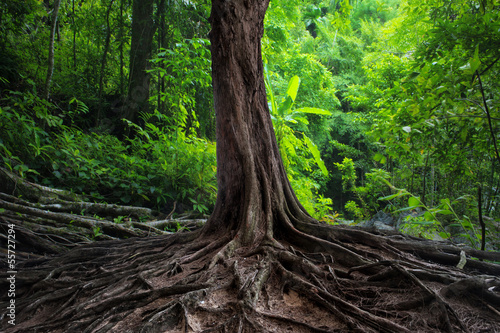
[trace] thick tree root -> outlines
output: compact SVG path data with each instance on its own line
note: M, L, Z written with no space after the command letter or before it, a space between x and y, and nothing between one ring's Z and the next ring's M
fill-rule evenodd
M293 223L276 223L275 238L266 237L252 247L244 247L236 231L205 234L200 227L205 221L185 221L196 231L171 234L159 229L185 222L178 220L136 221L137 215L128 215L126 223L114 223L108 220L116 216L111 207L93 206L106 214L105 220L98 216L75 214L75 206L59 199L57 203L36 204L0 193L0 228L5 236L10 225L14 225L16 240L16 325L12 326L4 312L0 312L1 331L14 332L347 332L500 332L500 266L487 261L500 261L500 255L392 234L384 235L353 228L335 227L293 219ZM0 289L6 290L11 287L7 273L7 250L1 253ZM11 299L5 293L0 300L0 308L5 310ZM464 270L455 267L461 258L461 251L467 256ZM3 236L1 242L6 250L7 237ZM96 239L107 240L102 242L91 242ZM96 228L103 234L95 235Z
M198 232L155 237L93 243L85 245L54 259L35 262L27 261L19 265L16 280L16 326L10 326L7 316L2 318L2 331L11 332L303 332L500 332L500 281L498 277L432 264L401 250L387 249L384 244L362 245L371 242L357 236L365 233L347 232L344 236L357 241L368 258L383 258L355 266L337 262L335 246L326 251L310 252L298 242L292 244L285 241L266 242L255 248L233 247L234 241L230 235L216 239L198 239ZM6 289L6 277L2 274L0 284L2 291ZM3 296L0 307L5 310L9 301ZM340 234L344 231L329 227L330 232Z
M177 230L195 230L200 228L206 220L196 219L185 219L151 220L154 216L162 218L161 214L144 208L79 202L71 202L55 199L49 204L34 203L0 192L0 267L6 267L7 261L7 233L9 225L14 226L16 239L16 258L18 262L27 259L39 258L48 255L63 253L77 246L100 240L108 240L171 234Z

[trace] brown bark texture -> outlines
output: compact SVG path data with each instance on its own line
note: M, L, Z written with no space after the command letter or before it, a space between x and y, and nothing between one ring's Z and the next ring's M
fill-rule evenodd
M132 32L130 54L129 76L128 93L127 100L123 110L123 117L135 123L138 119L139 112L148 112L148 104L150 84L150 75L147 71L149 68L149 61L151 57L153 36L156 28L153 17L154 7L155 0L133 0Z
M52 79L53 72L54 68L54 46L56 30L57 25L58 15L61 0L55 0L52 14L52 18L50 34L49 41L49 48L48 63L46 79L44 90L46 99L49 100L50 94L50 90Z
M218 195L214 212L205 229L209 234L221 230L237 233L236 238L241 245L258 244L264 240L271 241L274 230L280 227L290 227L291 219L312 220L298 201L292 189L285 172L273 128L266 96L260 43L263 33L263 21L269 1L214 1L212 5L211 23L212 69L216 123Z

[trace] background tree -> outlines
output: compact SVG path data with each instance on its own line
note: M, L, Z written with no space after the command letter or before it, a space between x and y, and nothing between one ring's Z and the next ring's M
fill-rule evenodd
M147 71L149 68L149 60L151 56L153 37L157 26L154 21L154 0L140 1L133 1L132 16L132 32L130 52L129 79L127 100L124 108L123 117L133 122L137 121L139 111L148 112L149 107L148 105L150 89L150 76Z
M50 89L52 78L54 67L54 46L55 40L56 30L58 23L59 8L60 6L61 0L54 0L54 6L52 10L52 15L50 27L49 48L47 72L45 84L45 97L48 101L50 94Z

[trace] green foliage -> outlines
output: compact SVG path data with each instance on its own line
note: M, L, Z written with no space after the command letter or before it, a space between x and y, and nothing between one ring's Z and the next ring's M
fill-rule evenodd
M189 231L189 228L186 227L181 225L178 221L175 226L171 227L166 227L165 226L164 231L172 232L176 233L175 232Z
M353 215L357 221L359 221L366 217L362 209L358 206L356 202L352 201L348 201L345 205L345 211Z
M166 113L169 117L169 125L173 128L182 127L188 133L199 128L197 113L196 94L202 89L211 89L211 82L210 69L211 65L209 48L210 43L207 39L188 39L175 44L175 47L171 49L161 49L156 58L151 61L158 65L151 72L157 75L168 88L165 92L160 91L150 97L151 101L157 102L157 106L160 110L162 105L166 107Z
M354 189L355 188L355 184L357 177L355 169L353 160L349 158L345 157L342 163L334 163L337 167L342 173L342 186L345 191L350 191Z
M92 227L92 229L93 235L92 233L91 237L93 240L102 235L103 235L101 228L99 226L96 226Z
M191 136L187 137L180 131L172 133L167 126L159 127L161 122L168 122L164 115L156 114L156 125L149 121L144 128L138 126L138 136L128 142L123 142L108 134L86 134L79 130L62 125L63 115L71 117L87 112L87 106L74 98L70 104L75 108L63 114L54 115L56 109L50 104L29 93L10 93L2 102L0 109L0 152L4 166L24 177L29 176L35 180L46 184L69 189L89 195L97 200L149 206L161 209L171 200L177 200L200 213L208 213L215 199L215 145L208 141ZM52 130L46 132L43 127Z
M213 143L193 137L186 137L180 132L173 136L167 129L162 129L151 123L147 123L144 129L137 126L138 135L126 145L110 135L84 134L78 131L66 132L56 136L54 143L52 170L52 178L47 180L61 186L89 194L96 198L110 202L150 206L161 209L169 202L176 200L192 207L200 213L207 213L215 198L215 148Z
M484 190L482 204L489 242L498 242L494 234L500 210L499 101L499 73L500 23L498 2L366 0L302 1L272 0L267 12L262 47L266 60L266 87L277 138L288 175L300 201L316 217L332 222L332 207L357 220L366 218L381 209L410 214L404 230L415 235L450 239L478 246L478 234L476 190L479 183ZM90 0L82 2L68 1L61 4L55 59L52 101L41 99L36 88L43 85L46 72L49 8L46 2L12 0L0 5L0 154L3 166L31 180L88 194L95 200L143 205L170 210L172 202L176 201L201 214L209 213L215 197L215 146L208 138L215 139L208 33L209 2L175 0L164 7L159 2L155 14L156 31L151 58L150 113L143 112L140 125L132 124L137 134L133 139L118 139L112 135L121 116L123 96L127 96L131 26L131 2Z
M480 248L482 236L481 229L478 222L466 215L461 215L456 211L456 207L462 208L465 206L469 208L471 212L475 212L473 207L477 207L477 203L472 196L462 196L452 201L447 198L440 200L439 204L432 206L428 206L423 203L421 198L413 195L405 189L397 189L386 180L386 184L393 189L396 193L383 197L379 198L379 200L391 201L398 200L403 207L393 212L411 212L406 217L400 227L401 231L415 236L419 236L436 240L448 239L454 242L467 242L469 246L478 249ZM486 237L488 242L493 248L498 245L498 237L495 232L494 222L489 222L486 231ZM402 201L403 197L408 197L405 205Z
M325 179L328 177L328 172L322 159L319 150L309 137L304 133L300 133L298 129L292 127L300 124L305 130L309 122L305 116L306 114L327 115L332 114L328 111L317 108L305 107L297 109L293 108L298 92L300 84L300 78L294 75L289 82L285 97L278 103L273 92L270 82L270 72L265 65L265 80L267 92L269 96L269 107L281 155L290 180L300 202L315 216L322 218L319 214L323 214L329 210L331 203L332 202L321 197L315 200L319 186L312 179L308 179L308 175L304 171L311 173L315 172L313 166L318 168L320 173L316 172L316 176Z
M387 22L377 34L375 41L367 51L362 61L366 82L348 87L348 99L358 112L370 112L367 116L373 123L370 136L377 145L372 159L390 174L389 180L399 188L405 188L419 200L418 209L424 209L425 213L409 218L412 222L406 229L415 227L414 235L425 231L427 236L447 238L437 220L443 220L442 225L447 229L451 223L454 227L446 231L454 236L461 234L473 247L478 245L477 222L470 216L477 216L477 206L452 202L453 210L445 205L446 199L456 197L474 197L478 182L489 189L483 199L483 215L498 216L498 200L495 193L499 183L498 128L498 75L499 67L497 51L500 43L498 6L488 1L478 5L472 2L451 1L446 3L439 1L418 2L410 1L404 3L397 17ZM394 197L391 201L393 209L412 207L409 203ZM442 210L454 212L449 216L440 217Z
M113 217L113 222L118 224L123 223L126 217L124 216L119 216L114 218Z
M15 91L8 91L6 97L0 101L4 106L0 108L0 147L5 167L23 176L27 173L31 173L37 175L43 166L41 162L44 158L48 158L48 152L50 148L50 137L46 129L50 129L54 130L62 128L63 119L60 115L56 115L54 106L31 92L22 93Z

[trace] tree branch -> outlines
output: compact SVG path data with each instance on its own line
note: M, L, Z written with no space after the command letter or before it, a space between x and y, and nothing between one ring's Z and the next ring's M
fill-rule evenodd
M495 134L493 130L491 119L491 117L487 103L482 83L480 75L478 71L476 69L476 73L480 87L480 89L482 96L484 106L484 110L486 113L488 119L488 123L496 155L497 159L500 164L500 156L497 145L496 140Z

